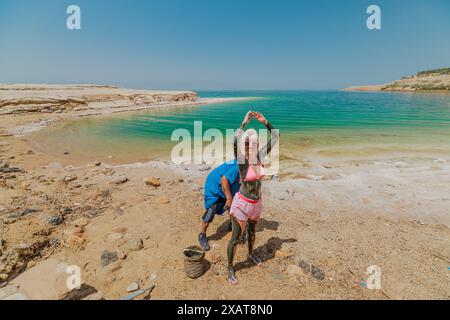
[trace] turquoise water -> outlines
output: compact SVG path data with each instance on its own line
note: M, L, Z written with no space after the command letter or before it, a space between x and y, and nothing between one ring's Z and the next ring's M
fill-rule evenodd
M246 112L250 109L262 112L281 133L281 152L290 155L297 153L331 155L329 156L390 152L388 151L446 153L450 148L450 95L440 94L377 93L325 91L240 91L215 92L199 92L200 97L259 97L255 100L232 102L208 105L155 110L75 121L53 129L55 133L42 132L38 134L40 139L55 150L70 149L73 153L90 151L96 157L112 153L119 158L126 157L140 160L169 157L171 148L177 143L171 141L171 134L176 129L182 128L193 132L193 121L202 121L204 131L211 128L216 128L222 131L238 128ZM262 128L258 122L252 122L251 127Z

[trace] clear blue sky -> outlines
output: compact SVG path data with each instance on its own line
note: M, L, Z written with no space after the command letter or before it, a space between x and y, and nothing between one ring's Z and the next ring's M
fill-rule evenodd
M450 67L450 0L373 1L351 0L166 0L0 0L0 82L45 83L99 83L153 89L337 89L351 85L383 83L429 68ZM82 12L82 31L69 31L66 27L66 7L71 4L80 5ZM382 31L371 31L366 28L366 10L369 4L378 4L382 10Z

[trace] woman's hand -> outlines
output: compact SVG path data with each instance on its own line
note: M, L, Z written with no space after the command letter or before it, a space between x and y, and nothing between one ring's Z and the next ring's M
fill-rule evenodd
M253 112L253 118L254 118L263 124L266 125L268 124L268 122L264 115L263 115L259 112Z
M249 123L253 116L254 112L250 110L249 112L248 110L248 112L244 118L243 122L242 123L242 124L244 127Z

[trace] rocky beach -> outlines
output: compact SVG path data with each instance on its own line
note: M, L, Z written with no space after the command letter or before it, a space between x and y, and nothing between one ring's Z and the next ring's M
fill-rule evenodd
M108 86L82 85L0 85L0 299L120 299L137 290L153 286L153 290L135 299L450 299L450 158L427 155L419 158L407 157L400 152L394 157L372 159L338 158L332 161L319 158L297 164L293 170L266 178L264 185L264 211L257 231L256 250L264 262L259 268L246 261L246 245L239 246L236 261L239 287L228 286L226 278L226 248L229 238L226 217L216 219L209 230L212 250L206 254L208 270L201 278L194 280L186 277L183 264L183 248L196 244L200 219L203 213L203 185L207 174L212 168L207 165L177 165L163 161L117 163L112 156L110 161L96 161L73 158L70 152L57 155L43 152L30 141L29 134L53 124L84 117L157 108L174 108L187 105L202 105L226 101L226 98L200 99L196 93L132 90ZM377 265L382 271L381 290L367 289L367 267ZM67 266L79 266L82 282L81 289L70 289L65 284Z

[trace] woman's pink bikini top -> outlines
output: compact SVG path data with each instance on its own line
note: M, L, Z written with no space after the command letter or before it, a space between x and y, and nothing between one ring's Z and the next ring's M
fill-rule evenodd
M256 174L254 169L252 165L249 165L246 176L244 180L244 181L249 182L260 180L265 176L265 170L263 165L261 164L259 164L259 175Z

